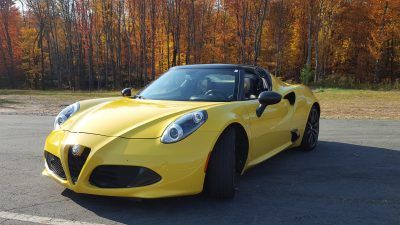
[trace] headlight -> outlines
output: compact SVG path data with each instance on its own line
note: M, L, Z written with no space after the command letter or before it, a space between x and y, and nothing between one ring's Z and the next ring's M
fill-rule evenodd
M59 113L55 119L54 125L54 129L59 129L62 124L70 117L76 112L79 110L80 106L80 105L78 102L71 105L70 105L64 109Z
M202 110L203 111L197 111L184 115L169 125L165 130L161 138L161 142L166 144L170 143L174 143L179 141L185 138L195 131L202 125L207 121L208 115L206 111Z

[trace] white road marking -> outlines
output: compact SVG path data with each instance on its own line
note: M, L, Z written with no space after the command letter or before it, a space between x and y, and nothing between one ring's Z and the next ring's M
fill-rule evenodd
M68 220L54 218L37 216L8 212L4 211L0 211L0 218L12 220L15 220L29 222L42 224L57 225L103 225L105 224L91 223L83 222Z

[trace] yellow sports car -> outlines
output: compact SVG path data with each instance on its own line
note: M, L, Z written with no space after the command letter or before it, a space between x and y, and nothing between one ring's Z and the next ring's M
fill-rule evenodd
M320 107L311 90L303 85L289 85L272 76L264 69L254 66L218 64L180 66L172 68L133 97L130 89L123 89L122 97L88 100L75 103L62 110L55 120L54 129L46 140L44 153L45 167L43 173L74 192L99 195L152 198L198 194L203 191L214 197L223 198L230 198L234 196L237 176L253 166L288 148L299 147L305 150L314 150L318 140Z

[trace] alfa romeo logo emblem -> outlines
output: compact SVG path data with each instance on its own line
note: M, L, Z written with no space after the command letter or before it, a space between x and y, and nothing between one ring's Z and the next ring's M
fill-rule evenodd
M72 155L76 156L80 156L81 154L81 147L78 145L74 145L71 150L72 154Z

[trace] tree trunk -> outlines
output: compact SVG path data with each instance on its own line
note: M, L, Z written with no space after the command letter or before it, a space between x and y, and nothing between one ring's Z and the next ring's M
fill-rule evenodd
M141 78L141 86L145 86L147 82L147 44L146 25L146 1L140 1L140 6L139 10L140 18L140 31L141 37L140 54L140 58L141 66L140 64Z
M156 9L155 0L151 0L151 42L152 46L151 55L151 80L155 80L155 47L156 49L155 43L156 25Z
M257 65L259 56L260 56L261 44L263 42L261 42L263 27L266 16L267 15L268 7L269 0L264 0L264 2L263 6L261 10L261 15L258 15L258 19L257 24L256 31L254 39L254 59L253 61L254 65Z
M308 8L308 18L307 39L308 37L307 46L307 57L306 64L307 66L311 66L312 50L312 8L311 4L312 4L310 1Z

